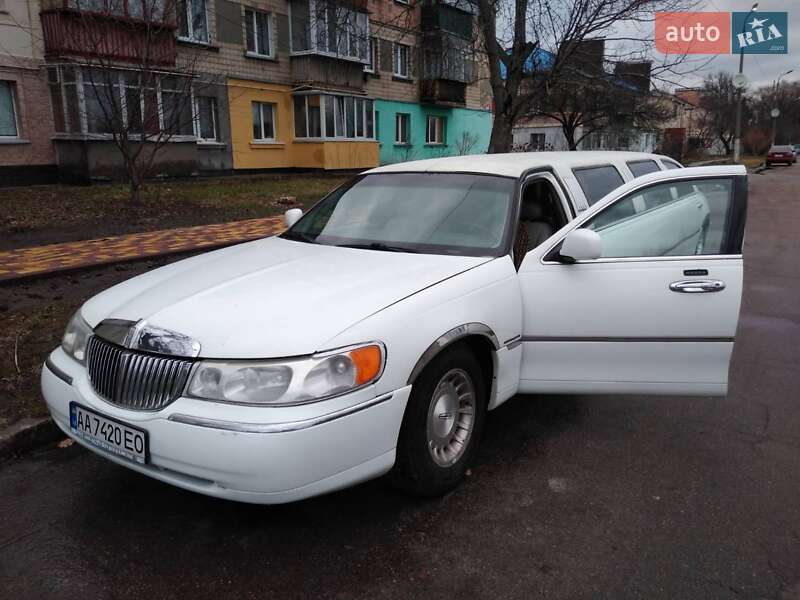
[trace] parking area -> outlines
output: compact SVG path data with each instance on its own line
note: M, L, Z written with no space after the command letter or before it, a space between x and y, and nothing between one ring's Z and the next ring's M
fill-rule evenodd
M477 462L463 486L441 499L421 500L399 494L380 481L300 503L274 507L236 504L187 493L120 468L78 447L48 447L0 465L0 598L222 597L449 598L800 598L800 267L800 166L751 175L749 216L745 247L745 290L727 398L600 396L518 396L491 414Z

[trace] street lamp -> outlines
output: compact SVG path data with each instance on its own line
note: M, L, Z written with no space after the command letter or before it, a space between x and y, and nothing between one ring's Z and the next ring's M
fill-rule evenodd
M734 162L738 162L741 154L741 127L743 86L738 86L735 132L734 151ZM744 34L746 23L751 14L757 11L759 2L755 2L743 21L741 34ZM743 82L742 74L743 70L744 50L744 46L740 46L739 77L739 82Z
M772 118L772 135L771 137L772 145L775 145L776 139L776 128L777 120L780 115L780 111L778 106L780 103L780 87L781 79L785 76L791 74L794 70L789 70L779 75L774 85L774 99L775 107L772 109L770 114Z

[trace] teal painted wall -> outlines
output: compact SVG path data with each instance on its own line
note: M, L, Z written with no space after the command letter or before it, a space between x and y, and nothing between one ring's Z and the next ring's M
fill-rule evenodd
M376 99L375 108L377 115L377 135L380 146L380 164L385 164L430 158L463 154L477 154L484 153L488 147L492 124L492 114L487 111L458 108L450 108L404 102ZM446 118L445 133L445 146L430 146L425 144L427 115L440 115ZM410 145L406 146L395 145L395 117L396 113L405 113L410 115ZM465 131L475 138L475 144L465 152L464 135Z

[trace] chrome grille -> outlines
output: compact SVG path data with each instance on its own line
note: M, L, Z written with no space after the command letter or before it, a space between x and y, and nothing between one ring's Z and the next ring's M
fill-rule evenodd
M132 351L106 341L96 336L90 336L86 350L86 362L90 381L95 392L109 402L127 408L137 410L158 410L171 403L179 397L185 386L192 366L192 361Z

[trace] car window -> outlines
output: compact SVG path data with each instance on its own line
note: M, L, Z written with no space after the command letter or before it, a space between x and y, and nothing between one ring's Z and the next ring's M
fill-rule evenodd
M660 171L658 164L652 160L642 160L640 161L630 161L626 163L634 176L637 177L650 173Z
M599 166L573 169L573 172L589 204L592 205L607 194L623 184L624 181L618 170L612 165Z
M774 146L769 150L772 152L783 152L787 153L792 151L792 147L788 146L782 145L780 146Z
M667 170L678 169L684 168L681 165L671 160L665 159L661 159L663 164Z
M733 193L733 183L730 177L679 182L666 182L655 184L632 194L614 203L587 222L583 227L597 232L602 240L602 258L707 255L720 254L724 245Z
M509 221L516 179L483 175L444 173L379 173L364 176L327 196L282 236L297 241L329 245L356 246L379 250L403 250L413 252L483 256L501 251Z

